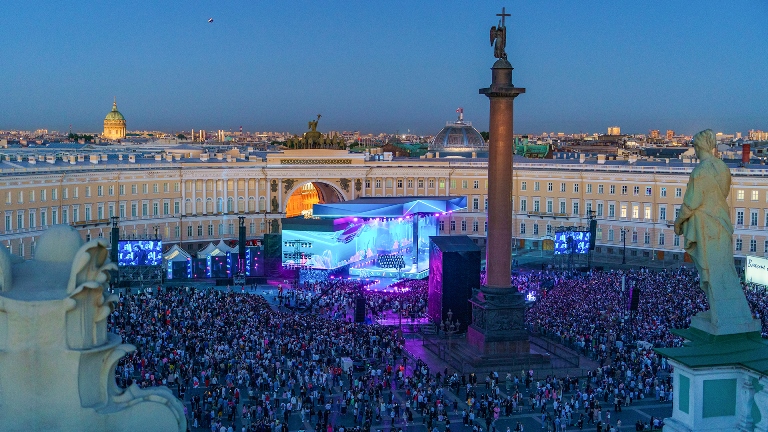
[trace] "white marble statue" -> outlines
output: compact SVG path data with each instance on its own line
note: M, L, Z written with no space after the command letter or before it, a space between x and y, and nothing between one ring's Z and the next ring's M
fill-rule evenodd
M716 144L715 134L710 129L697 133L694 137L694 148L700 163L691 173L680 212L674 224L675 233L684 236L686 250L692 259L699 273L701 287L707 297L710 310L701 312L692 318L691 327L697 328L713 335L733 334L760 330L760 321L753 318L734 266L732 243L733 226L730 219L730 210L727 200L731 185L731 177L728 166L713 154Z
M115 379L115 367L119 359L136 348L122 343L119 337L106 331L107 319L117 298L104 292L109 276L108 271L115 268L109 259L109 252L103 240L93 240L84 245L77 231L67 225L58 225L49 229L38 238L35 259L24 261L10 255L5 247L0 247L0 420L0 430L7 431L52 430L59 431L187 431L182 403L166 388L139 389L135 384L126 389L118 388Z

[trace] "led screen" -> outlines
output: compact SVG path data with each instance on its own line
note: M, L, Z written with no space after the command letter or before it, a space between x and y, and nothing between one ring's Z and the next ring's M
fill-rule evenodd
M118 241L118 266L153 266L162 264L162 242L157 240L132 240L128 241Z
M590 231L568 231L564 232L556 232L555 237L554 254L585 254L589 252L590 235Z

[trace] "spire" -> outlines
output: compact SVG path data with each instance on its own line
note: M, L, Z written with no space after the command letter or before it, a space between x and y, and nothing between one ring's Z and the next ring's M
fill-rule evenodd
M116 95L114 98L113 107L112 111L117 111L116 104Z

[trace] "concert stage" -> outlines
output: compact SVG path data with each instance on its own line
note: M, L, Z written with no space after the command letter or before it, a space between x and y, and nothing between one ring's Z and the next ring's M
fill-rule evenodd
M466 208L466 197L400 197L396 198L363 198L346 202L313 205L313 218L294 217L282 219L282 266L288 269L299 269L302 280L322 279L332 276L359 279L397 280L402 279L423 279L429 275L429 238L438 235L439 218L443 215Z

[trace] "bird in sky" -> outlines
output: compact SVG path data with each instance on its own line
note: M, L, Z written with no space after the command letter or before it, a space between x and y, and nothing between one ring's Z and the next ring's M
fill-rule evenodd
M211 23L215 20L213 18L209 18L208 23Z

